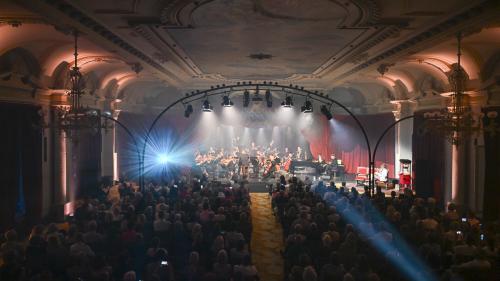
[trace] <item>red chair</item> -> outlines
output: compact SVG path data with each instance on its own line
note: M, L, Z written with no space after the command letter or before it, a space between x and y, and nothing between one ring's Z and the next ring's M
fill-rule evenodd
M367 183L368 179L368 167L357 167L357 170L355 179L357 184L363 184Z

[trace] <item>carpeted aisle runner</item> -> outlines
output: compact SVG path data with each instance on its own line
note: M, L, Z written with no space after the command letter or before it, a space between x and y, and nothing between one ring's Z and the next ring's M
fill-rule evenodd
M283 281L283 259L279 251L283 249L283 237L281 225L278 222L273 214L271 204L270 198L268 193L250 193L252 205L251 208L253 229L251 245L252 261L259 271L260 280L273 281Z

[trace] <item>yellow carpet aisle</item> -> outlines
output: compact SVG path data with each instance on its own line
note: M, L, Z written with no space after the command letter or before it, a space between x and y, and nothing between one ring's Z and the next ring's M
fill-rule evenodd
M281 226L273 214L270 199L268 193L250 193L251 197L252 207L251 206L253 228L251 245L252 259L259 272L260 280L273 281L283 281L283 259L279 251L283 249L283 236Z

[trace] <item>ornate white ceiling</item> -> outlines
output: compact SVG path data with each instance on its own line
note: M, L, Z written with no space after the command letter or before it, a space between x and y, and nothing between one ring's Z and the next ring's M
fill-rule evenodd
M2 54L15 47L21 47L32 53L39 63L48 85L62 85L54 75L62 60L71 65L71 38L54 30L51 25L62 31L77 27L82 33L82 68L94 81L95 86L104 90L105 94L137 103L145 102L144 97L169 94L178 94L188 90L204 88L211 85L249 80L299 84L311 89L319 89L333 94L346 92L365 95L359 102L374 104L393 99L406 98L417 95L421 85L432 86L429 92L443 90L446 85L446 69L454 60L453 34L462 29L473 35L483 28L498 26L498 14L492 1L470 0L274 0L107 0L44 0L38 1L21 0L4 2L2 8L6 13L0 15L0 25L7 40L0 46ZM467 46L467 37L465 43L466 63L471 66L472 78L480 78L480 65L494 55L499 46L488 44L489 37L475 36L482 39ZM478 54L478 48L491 50ZM140 93L140 89L150 89L149 93ZM149 83L154 86L144 87Z

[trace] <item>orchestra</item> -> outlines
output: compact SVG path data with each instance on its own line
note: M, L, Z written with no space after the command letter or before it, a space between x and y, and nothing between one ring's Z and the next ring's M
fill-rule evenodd
M239 140L235 139L232 143L232 147L228 150L210 147L204 153L197 151L195 157L195 162L205 174L209 175L215 178L233 178L237 176L244 178L274 178L275 174L293 173L294 167L293 162L307 162L316 163L318 168L318 173L322 173L333 177L338 175L339 167L343 168L342 162L335 158L334 154L325 159L319 154L317 161L308 161L305 151L302 147L298 146L295 152L290 151L287 146L281 151L275 146L273 141L267 146L259 146L252 142L248 148L238 145Z

